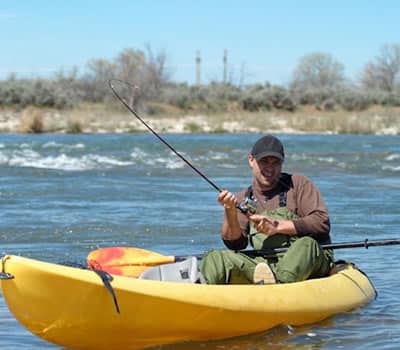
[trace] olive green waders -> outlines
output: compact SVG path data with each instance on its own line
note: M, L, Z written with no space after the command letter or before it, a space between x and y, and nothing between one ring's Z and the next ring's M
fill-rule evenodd
M256 265L261 262L265 262L269 264L274 273L277 280L281 283L289 283L328 275L330 270L333 265L333 252L329 250L324 251L314 239L307 236L299 238L281 234L277 234L270 237L256 231L251 223L250 228L249 239L252 246L256 249L271 249L283 247L289 247L285 253L272 254L268 256L258 257L252 258L242 253L229 250L211 250L204 256L201 267L201 271L208 284L246 284L253 283L253 276ZM285 207L281 207L272 211L267 211L262 214L277 219L292 220L298 217Z

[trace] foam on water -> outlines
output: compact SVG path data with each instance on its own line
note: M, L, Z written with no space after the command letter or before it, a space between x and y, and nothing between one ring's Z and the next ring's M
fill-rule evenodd
M125 161L117 159L114 157L109 157L96 154L90 154L79 156L72 156L62 153L55 155L43 155L31 149L25 149L22 151L17 150L10 152L0 152L0 165L7 165L11 167L27 167L43 169L48 169L70 171L80 171L98 169L105 169L114 167L127 166L134 164L134 161Z
M391 171L394 172L399 172L400 170L400 165L398 166L383 166L382 169L385 170Z
M43 149L50 148L56 148L73 149L84 149L85 147L85 145L81 143L70 145L59 143L52 141L45 143L42 146Z
M109 152L105 151L102 145L89 145L83 136L81 141L71 143L68 138L64 136L65 140L38 140L33 138L31 142L9 143L0 143L0 165L5 165L11 167L29 167L41 169L68 171L79 171L104 170L133 165L145 167L148 171L157 171L161 169L177 170L185 168L186 164L172 152L161 145L154 143L149 149L148 144L134 145L128 153L121 143L121 151L117 150L118 144L112 144ZM359 145L359 150L350 148L334 150L328 148L319 150L315 149L305 151L297 148L288 153L285 163L299 172L305 172L310 166L328 170L335 168L343 171L362 172L379 169L383 172L396 173L400 171L400 154L395 151L390 152L376 151L373 147L373 142L366 142ZM183 145L180 145L179 153L195 166L204 167L210 167L216 170L221 169L232 169L246 163L247 153L239 153L240 149L235 145L231 150L205 147L185 150Z
M394 154L391 154L384 158L388 161L399 160L400 158L400 154L396 153L392 153Z

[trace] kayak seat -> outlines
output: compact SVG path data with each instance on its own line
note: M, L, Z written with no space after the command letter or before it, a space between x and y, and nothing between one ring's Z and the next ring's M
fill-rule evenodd
M183 283L198 283L200 279L200 274L198 266L198 261L196 257L191 257L183 261L169 264L165 264L153 267L147 270L140 275L139 278L143 279L161 281L165 281Z

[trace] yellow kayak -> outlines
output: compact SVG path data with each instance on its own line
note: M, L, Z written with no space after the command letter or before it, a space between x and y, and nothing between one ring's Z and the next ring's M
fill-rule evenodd
M64 266L16 256L5 256L2 260L2 275L9 274L10 279L1 279L2 296L16 319L32 333L45 340L68 348L93 350L136 349L163 344L194 340L211 340L231 337L263 331L282 324L299 325L314 323L327 318L337 313L351 310L365 304L374 299L376 293L369 279L351 264L344 265L329 277L290 284L262 285L210 285L153 281L113 275L111 292L94 271ZM119 309L119 314L112 295L113 290Z

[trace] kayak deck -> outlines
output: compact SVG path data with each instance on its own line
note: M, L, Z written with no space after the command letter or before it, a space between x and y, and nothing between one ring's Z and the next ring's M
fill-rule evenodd
M3 296L10 310L18 321L34 334L45 340L73 349L138 349L156 345L193 340L209 340L220 339L264 331L281 324L300 325L318 322L337 313L351 310L367 303L375 297L376 293L369 279L350 263L333 275L325 278L289 284L263 285L212 285L177 283L135 279L113 275L112 287L120 309L118 314L111 294L97 274L89 270L85 270L9 255L4 263L4 272L14 275L13 279L1 280Z

